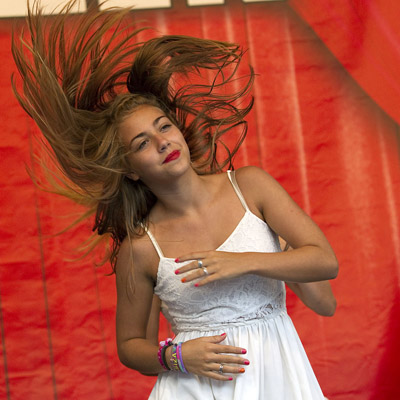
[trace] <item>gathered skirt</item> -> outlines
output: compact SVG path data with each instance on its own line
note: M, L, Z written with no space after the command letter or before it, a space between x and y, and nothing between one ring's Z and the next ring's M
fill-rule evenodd
M226 333L227 337L221 344L233 345L247 350L246 358L250 361L250 365L245 366L246 373L233 375L233 381L220 381L200 376L172 371L160 373L156 383L150 395L150 400L260 400L323 400L324 397L295 328L286 311L282 311L279 315L269 318L226 325L207 331L198 331L182 332L177 335L173 342L183 342L203 336L211 336Z

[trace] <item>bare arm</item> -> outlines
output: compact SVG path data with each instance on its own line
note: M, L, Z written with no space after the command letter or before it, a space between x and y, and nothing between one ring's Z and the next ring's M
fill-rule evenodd
M161 365L158 362L157 353L158 349L157 342L157 337L155 333L156 324L154 315L156 311L152 314L153 294L153 282L150 275L146 270L146 264L140 261L140 251L138 258L131 259L130 243L124 242L120 250L116 270L117 300L116 326L117 330L117 347L119 357L122 363L128 367L139 371L145 374L156 374L162 371ZM131 288L129 284L130 274L133 274L133 287Z
M323 281L335 278L338 272L338 264L334 253L323 233L313 221L301 209L272 177L258 168L248 167L237 171L237 180L249 206L256 215L268 222L269 226L292 247L292 251L276 253L233 253L213 251L199 252L184 255L179 257L179 261L202 259L204 264L208 269L209 275L204 278L203 272L197 268L197 261L179 268L179 274L191 271L185 278L185 282L190 282L196 279L203 278L195 284L200 286L219 279L231 278L250 273L295 283Z
M153 295L152 305L148 323L146 333L146 338L153 343L158 346L159 319L161 308L161 302L158 296L157 295Z
M158 338L159 324L159 320L161 308L161 302L158 296L153 295L152 305L146 332L146 338L152 343L158 346ZM149 374L151 373L143 373L143 375L154 376L158 375L157 373Z
M336 308L336 300L333 294L330 283L329 281L320 281L322 282L300 283L286 283L289 288L295 293L306 306L318 314L324 316L333 316L335 312Z
M155 271L154 264L158 266L158 257L154 255L154 249L149 252L137 246L132 261L131 257L130 244L124 242L120 250L116 270L117 298L117 313L116 317L117 337L117 347L120 360L125 366L136 370L145 375L155 375L165 371L161 366L158 360L158 320L160 305L158 298L153 293ZM244 372L243 366L250 362L242 356L243 352L242 348L220 344L225 340L226 336L215 335L187 341L182 346L182 355L186 369L191 373L219 380L229 380L233 378L228 374L236 374ZM128 284L128 280L131 273L134 277L133 291ZM231 364L224 367L224 374L218 374L220 364ZM166 353L167 365L171 354L171 346Z
M336 278L338 267L336 257L329 243L323 233L310 217L300 208L280 185L268 174L258 168L250 168L244 172L242 178L239 173L238 181L240 186L244 186L255 211L259 211L263 219L268 222L269 226L291 246L293 250L281 253L269 254L269 265L263 266L255 265L254 270L262 274L266 274L270 277L296 283L321 281ZM246 174L258 183L257 188L253 185L249 185Z
M318 314L324 316L333 316L336 309L336 300L333 294L329 280L320 282L298 283L292 283L286 282L287 285L306 306ZM288 252L293 249L281 238L279 237L281 248Z

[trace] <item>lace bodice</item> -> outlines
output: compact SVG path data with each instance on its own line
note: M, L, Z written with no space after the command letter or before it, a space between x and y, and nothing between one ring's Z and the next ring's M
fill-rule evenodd
M181 276L177 276L174 272L177 266L174 260L163 256L162 252L155 240L148 232L160 256L155 292L160 298L162 302L162 311L171 324L174 332L216 330L227 324L246 324L256 319L273 317L285 310L285 287L283 282L251 274L244 275L235 279L222 280L197 288L190 284L181 284ZM217 250L229 252L280 252L280 247L277 235L272 231L268 225L249 210L236 184L231 175L229 176L246 211L243 217L233 232Z

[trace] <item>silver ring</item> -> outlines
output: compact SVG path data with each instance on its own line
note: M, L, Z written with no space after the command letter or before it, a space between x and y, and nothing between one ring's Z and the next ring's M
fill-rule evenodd
M221 374L223 373L223 364L220 364L219 371L218 370L219 374Z
M197 260L198 266L198 268L202 268L203 267L203 263L202 260Z
M209 275L208 271L206 267L202 267L203 271L205 276Z

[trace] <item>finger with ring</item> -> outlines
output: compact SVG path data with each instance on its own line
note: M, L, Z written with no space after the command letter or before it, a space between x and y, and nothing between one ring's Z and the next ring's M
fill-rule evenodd
M197 260L198 266L198 268L202 268L203 267L203 263L202 260Z
M209 273L206 267L202 267L203 271L205 276L209 275Z
M218 371L221 375L223 372L223 364L220 364L219 371Z

